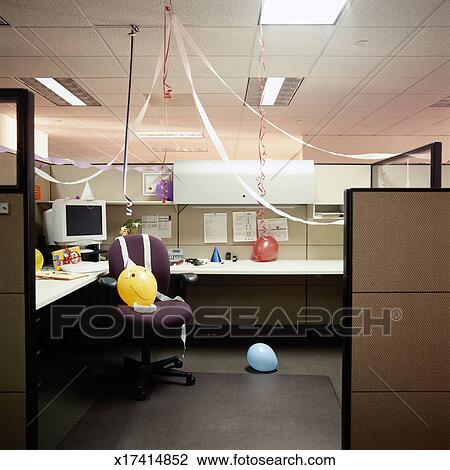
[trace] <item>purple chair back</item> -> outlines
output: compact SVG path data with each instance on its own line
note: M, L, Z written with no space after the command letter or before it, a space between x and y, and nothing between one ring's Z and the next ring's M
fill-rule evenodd
M168 251L164 244L158 239L149 235L144 235L150 238L151 251L152 271L157 281L159 293L167 294L170 281L170 264ZM144 247L142 235L134 234L124 237L128 248L129 256L137 265L144 266L145 261L144 256ZM124 268L124 263L119 241L114 239L109 251L109 275L117 279Z

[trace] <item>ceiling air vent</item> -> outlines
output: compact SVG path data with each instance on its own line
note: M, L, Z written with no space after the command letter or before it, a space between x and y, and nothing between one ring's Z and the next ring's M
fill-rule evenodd
M274 90L270 90L272 95L275 90L276 95L270 103L261 103L265 106L269 105L278 106L288 106L302 82L304 78L302 77L295 77L276 78L268 77L267 79L263 79L263 81L265 92L265 98L269 96L269 90L266 89L266 83L267 85L272 82L283 80L280 88ZM258 77L250 77L248 80L245 101L252 106L258 106L261 99L262 91Z
M50 89L49 87L42 83L42 80L52 80L63 87L70 95L74 95L75 99L79 100L78 105L89 106L101 106L101 104L97 101L88 93L77 84L73 79L69 78L39 79L33 78L16 78L29 87L58 106L71 106L73 103L64 98Z
M2 17L0 17L0 26L10 26L10 24Z
M430 107L450 107L450 96L447 97L431 105Z

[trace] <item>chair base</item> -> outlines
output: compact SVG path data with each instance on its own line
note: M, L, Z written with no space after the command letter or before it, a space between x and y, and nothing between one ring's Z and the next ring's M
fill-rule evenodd
M195 376L193 376L192 372L189 372L178 370L184 365L179 356L173 356L168 358L153 362L147 362L141 361L128 357L124 357L124 366L126 371L132 371L136 379L133 392L134 398L141 400L145 400L147 394L146 387L147 378L155 376L165 377L181 377L185 379L186 385L191 386L195 384Z

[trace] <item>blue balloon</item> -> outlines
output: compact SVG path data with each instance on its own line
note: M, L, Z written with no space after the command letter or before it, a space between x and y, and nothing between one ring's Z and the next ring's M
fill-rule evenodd
M250 366L254 369L260 372L270 372L276 370L278 367L278 361L277 357L275 353L271 347L263 343L256 343L249 348L247 354L247 360Z

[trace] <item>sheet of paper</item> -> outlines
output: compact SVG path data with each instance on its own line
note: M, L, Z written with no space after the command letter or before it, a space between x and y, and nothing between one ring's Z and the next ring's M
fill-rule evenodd
M242 242L255 241L257 237L257 231L256 212L233 212L233 242Z
M288 223L287 218L273 218L269 219L258 219L258 235L269 235L273 237L278 241L289 241L288 227Z
M204 243L227 243L227 213L204 213Z
M143 234L149 234L161 239L162 238L172 238L172 223L170 215L142 215L142 224L141 228Z

